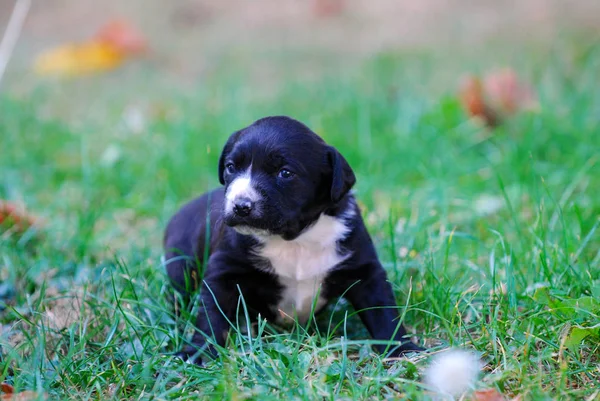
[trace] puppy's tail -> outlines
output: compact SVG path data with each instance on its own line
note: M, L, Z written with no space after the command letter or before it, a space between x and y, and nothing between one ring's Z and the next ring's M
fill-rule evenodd
M425 382L431 390L435 391L440 398L445 399L454 399L469 390L473 389L483 365L480 359L475 353L458 349L453 349L441 353L434 356L424 375Z

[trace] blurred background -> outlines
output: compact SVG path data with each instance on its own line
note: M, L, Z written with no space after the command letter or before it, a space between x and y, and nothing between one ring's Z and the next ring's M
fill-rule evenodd
M594 84L597 76L596 48L600 34L600 2L596 0L561 1L557 0L494 1L432 0L409 1L389 0L232 0L215 1L103 0L1 0L0 27L3 32L18 9L25 18L8 30L17 39L15 47L2 55L9 64L0 82L1 145L10 151L0 165L4 175L0 196L56 216L53 206L69 212L81 208L81 199L94 199L111 222L115 207L153 218L151 241L158 244L160 227L178 203L217 183L213 168L226 135L264 115L288 114L305 122L348 155L359 172L396 192L407 181L414 192L422 183L417 168L435 168L445 179L439 186L448 188L464 174L458 167L446 168L434 149L448 150L441 138L459 151L465 140L471 148L495 135L477 123L465 125L466 117L475 117L491 126L526 106L547 104L545 117L558 119L532 128L506 126L507 130L535 142L548 152L547 136L556 141L556 149L565 149L561 138L570 143L566 122L584 127L593 114L580 106L578 93ZM359 180L365 202L387 205L378 198L375 181ZM383 155L384 148L390 161L403 157L391 170ZM576 120L569 112L577 106L584 117ZM46 199L64 191L64 201ZM107 237L113 236L112 223L106 223ZM457 184L457 191L466 197L464 184ZM429 113L439 114L435 121L427 121ZM498 159L510 164L508 156Z
M184 201L219 185L216 170L220 150L229 134L266 115L285 114L300 120L341 151L357 173L356 193L368 227L400 299L407 304L405 323L429 345L470 343L486 355L499 388L525 399L597 399L600 279L600 14L600 0L126 0L0 0L0 123L0 384L6 371L16 388L43 389L56 399L141 399L154 387L157 399L173 398L171 378L160 355L177 349L183 338L167 311L167 281L160 263L162 235L166 222ZM403 371L361 359L346 372L359 372L345 383L348 399L380 398L394 389L393 399L420 399L405 393L407 382L394 381ZM317 382L324 386L319 394L338 394L345 367L321 370L319 359L306 359L306 366L260 388L284 388L276 399L306 398ZM245 372L264 371L242 349L232 352L224 369L197 371L200 387L209 382L222 389L255 388ZM272 366L279 366L289 348L273 347ZM132 305L137 315L131 322L120 305ZM17 364L14 371L2 368L4 355ZM183 395L197 396L175 379ZM582 352L562 350L583 343ZM414 365L404 372L413 381ZM122 326L112 323L122 314ZM107 397L97 390L108 386Z
M363 61L379 54L425 54L439 62L430 63L427 88L447 89L456 86L458 76L468 68L511 65L518 61L530 47L541 55L566 40L585 42L600 34L600 2L593 0L564 1L554 0L497 1L431 0L410 1L394 0L363 1L359 0L225 0L221 1L187 0L168 2L156 0L107 1L79 0L33 0L2 86L2 90L26 96L36 89L51 88L53 104L48 106L48 112L90 118L106 107L103 99L113 99L118 92L120 107L144 97L146 102L161 98L168 91L193 93L197 88L208 85L218 75L245 84L244 93L253 96L269 96L284 82L311 81L328 74L352 74ZM57 81L31 73L36 57L45 51L65 44L86 42L114 19L126 23L139 34L146 46L144 54L137 54L117 69L94 80ZM6 27L15 1L1 0L0 5L0 28Z

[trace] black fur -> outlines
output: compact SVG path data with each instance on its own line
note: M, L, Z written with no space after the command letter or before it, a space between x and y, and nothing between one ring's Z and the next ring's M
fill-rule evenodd
M216 350L207 345L206 336L212 336L218 345L224 345L229 327L226 317L233 322L240 290L255 319L258 314L269 320L277 319L273 306L277 304L284 288L275 274L264 268L265 263L254 256L261 243L252 235L242 235L233 228L248 227L279 236L288 241L295 239L315 222L321 214L338 217L352 209L356 212L348 219L349 234L338 243L339 252L348 251L351 255L326 275L321 294L328 300L343 296L353 305L372 337L379 340L396 340L399 345L388 353L393 356L423 349L404 338L407 332L399 322L399 315L392 290L350 190L355 183L354 173L344 157L303 124L287 117L269 117L257 121L248 127L232 134L224 147L218 166L219 181L226 186L203 195L183 206L169 222L164 239L168 274L175 288L185 295L201 284L201 308L196 321L197 331L190 344L182 349L181 356L201 362L193 357L199 350L214 355ZM224 199L227 189L233 180L248 169L260 197L247 216L224 212ZM203 278L198 274L207 246L209 257ZM377 350L382 353L387 346L377 345ZM283 168L293 175L282 173Z

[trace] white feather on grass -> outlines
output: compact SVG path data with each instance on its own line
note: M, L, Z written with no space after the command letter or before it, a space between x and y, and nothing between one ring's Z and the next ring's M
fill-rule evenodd
M432 390L444 399L454 399L458 397L474 387L483 366L482 362L475 353L463 350L453 349L441 353L434 356L430 364L424 373L425 384Z

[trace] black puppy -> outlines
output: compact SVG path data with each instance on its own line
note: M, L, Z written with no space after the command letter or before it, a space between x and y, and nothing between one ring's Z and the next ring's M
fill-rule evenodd
M388 354L392 356L423 349L404 338L407 332L400 323L394 295L365 226L354 198L350 191L355 183L355 175L343 156L302 123L287 117L266 117L231 135L221 154L218 167L219 179L224 186L189 202L169 221L164 239L167 272L176 289L186 295L201 282L201 306L196 323L198 329L189 346L184 347L179 355L190 360L200 351L215 355L215 349L206 342L206 336L213 336L219 345L224 345L229 327L228 320L233 322L241 294L253 317L261 316L271 321L282 322L291 318L305 323L312 312L318 312L331 299L344 296L359 313L360 318L374 339L398 341ZM200 277L201 261L207 257L208 262L204 268L204 278ZM386 345L376 345L378 352L386 351Z

